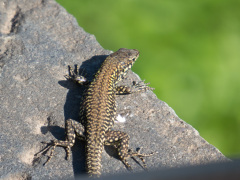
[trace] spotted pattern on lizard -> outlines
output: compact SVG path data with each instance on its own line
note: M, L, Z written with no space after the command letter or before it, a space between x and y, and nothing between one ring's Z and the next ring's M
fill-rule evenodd
M122 48L107 57L94 77L93 81L89 82L86 78L80 75L77 67L77 73L74 72L70 66L69 73L66 77L81 85L86 85L86 91L84 92L83 99L80 109L80 123L71 119L67 120L65 125L66 137L65 141L54 140L50 143L42 150L38 154L48 151L52 147L49 157L45 164L49 162L53 155L56 146L61 146L66 148L68 160L70 155L70 149L74 144L76 135L81 139L86 141L86 163L87 173L91 176L99 176L101 173L101 161L104 145L114 145L118 150L118 155L127 168L130 170L132 169L127 160L127 159L137 157L143 162L143 165L146 169L146 165L143 157L150 156L154 153L146 154L142 154L138 151L134 152L129 149L129 136L124 132L112 130L113 124L116 117L116 103L115 96L118 95L143 92L147 90L152 90L153 88L148 87L147 84L141 85L138 83L134 84L134 90L126 86L117 86L117 83L123 79L128 71L139 56L139 51L134 49L128 49Z

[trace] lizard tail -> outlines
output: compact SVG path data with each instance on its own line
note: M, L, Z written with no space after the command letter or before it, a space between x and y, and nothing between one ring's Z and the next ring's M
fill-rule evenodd
M103 142L100 142L96 144L91 143L87 143L87 147L86 148L87 152L86 163L87 169L87 173L90 175L88 176L99 177L101 173L101 166L102 168L101 162L103 147Z

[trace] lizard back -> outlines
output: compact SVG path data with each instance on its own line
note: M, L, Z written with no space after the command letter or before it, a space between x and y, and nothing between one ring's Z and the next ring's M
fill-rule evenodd
M95 76L94 79L89 86L86 92L85 97L83 104L83 108L82 112L84 113L86 121L86 136L87 146L86 144L87 157L86 161L87 165L87 170L89 174L100 174L102 153L105 139L105 135L108 130L112 128L116 114L116 104L115 100L116 88L117 83L124 77L127 71L131 68L133 64L136 60L139 55L139 51L132 49L124 49L122 48L116 52L111 54L107 57L98 71Z

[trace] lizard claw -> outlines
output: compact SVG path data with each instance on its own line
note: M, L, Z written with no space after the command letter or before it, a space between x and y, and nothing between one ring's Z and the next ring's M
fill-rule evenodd
M133 87L137 89L135 92L144 92L148 90L153 90L155 89L147 86L151 83L144 83L145 80L143 80L138 82L134 81L133 82Z
M57 145L55 140L50 141L52 142L46 142L44 141L40 143L47 144L47 146L33 156L37 157L40 153L41 154L45 155L47 152L48 151L49 151L52 146L52 149L50 155L49 157L48 155L48 160L43 164L44 166L49 162L53 155L55 148Z
M72 80L78 84L87 84L88 82L86 78L79 73L79 70L78 65L75 65L75 70L73 70L73 69L69 64L68 68L69 70L69 74L66 74L64 77L68 80Z
M137 152L132 152L131 148L129 151L130 156L136 161L138 161L134 158L137 157L142 161L143 165L142 168L143 166L144 170L148 170L146 164L145 159L144 161L143 157L146 157L154 155L156 152L154 152L147 154L140 153L140 150L143 148L139 148L135 151Z

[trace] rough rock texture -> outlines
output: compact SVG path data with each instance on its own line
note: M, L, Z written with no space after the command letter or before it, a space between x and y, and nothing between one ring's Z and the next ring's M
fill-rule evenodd
M69 118L78 119L79 103L83 88L63 79L67 71L67 65L79 64L89 79L96 72L104 58L110 53L99 45L94 36L87 33L78 25L75 19L53 0L1 0L0 5L0 65L1 81L0 86L1 90L0 123L0 179L29 179L70 178L85 173L85 162L84 143L78 140L72 150L72 156L69 161L65 161L65 152L63 148L56 148L55 155L47 166L42 166L48 157L34 158L34 154L38 152L44 146L40 141L49 141L56 138L64 139L64 121ZM196 130L179 118L167 104L157 99L152 91L137 95L117 96L118 114L127 119L125 123L116 122L115 128L126 132L131 136L130 144L133 149L143 147L142 152L159 151L156 155L145 159L149 169L172 167L228 160L218 150L203 139ZM116 151L110 147L105 147L102 160L102 170L103 174L123 173L128 172L123 164L116 157ZM139 77L130 71L122 83L130 85L132 81L139 81ZM142 171L141 167L131 159L130 161L135 171Z

